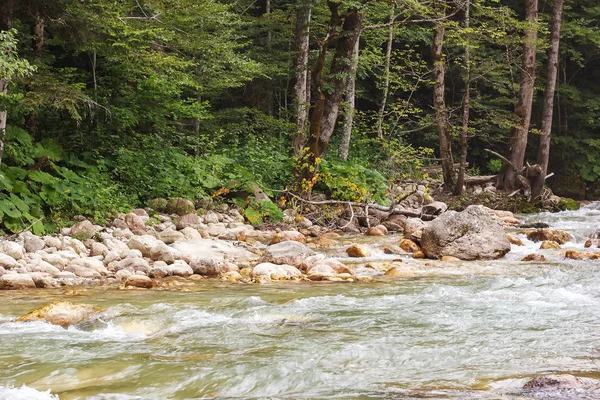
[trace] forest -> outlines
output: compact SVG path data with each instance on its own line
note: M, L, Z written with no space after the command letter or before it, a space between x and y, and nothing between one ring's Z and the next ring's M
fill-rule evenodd
M510 191L526 186L525 195L534 203L547 185L558 195L590 200L600 198L600 95L600 6L595 0L432 0L428 1L354 0L2 0L0 10L0 229L5 233L18 232L29 226L39 235L77 214L102 220L115 213L177 196L199 202L231 202L263 212L246 199L256 186L275 197L275 191L287 189L299 194L322 193L334 200L386 203L391 182L436 178L443 180L445 190L462 196L465 178L496 174L498 187ZM422 168L433 165L442 166L440 176L429 176Z

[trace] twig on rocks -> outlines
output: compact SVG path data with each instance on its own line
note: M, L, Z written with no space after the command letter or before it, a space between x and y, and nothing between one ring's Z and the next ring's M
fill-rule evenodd
M340 229L344 229L348 227L352 222L354 217L354 212L351 204L349 202L348 204L350 211L351 214L350 219L347 224L343 225L345 226L340 227Z

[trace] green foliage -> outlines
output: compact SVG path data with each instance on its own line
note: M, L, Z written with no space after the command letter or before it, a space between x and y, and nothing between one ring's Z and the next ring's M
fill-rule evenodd
M55 223L75 214L83 214L102 220L112 213L126 210L130 203L120 187L111 180L109 176L99 168L82 162L72 157L65 158L62 148L54 141L47 139L39 143L34 143L30 136L21 129L9 126L6 132L5 162L0 169L0 227L10 232L17 232L30 226L35 234L41 234L55 229Z
M502 160L498 159L490 159L487 164L487 168L490 173L495 174L499 172L502 166Z
M258 225L265 222L272 223L277 223L283 221L284 216L282 210L274 203L267 200L263 200L259 202L253 200L249 202L244 210L244 217L253 225Z
M315 189L323 191L329 194L333 199L363 202L369 202L373 201L382 204L389 204L388 193L388 182L384 176L379 172L357 163L334 160L323 160L320 165L320 171Z
M34 67L30 65L28 61L20 57L17 52L18 41L16 38L16 30L12 29L8 31L0 31L0 53L3 57L0 57L0 80L7 82L11 82L16 79L25 77L30 75L35 71Z

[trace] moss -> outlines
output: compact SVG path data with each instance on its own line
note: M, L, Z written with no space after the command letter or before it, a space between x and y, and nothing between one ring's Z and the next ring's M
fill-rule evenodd
M168 202L166 199L162 198L154 198L156 199L151 199L148 204L149 208L150 208L155 211L161 212L165 210L167 206Z
M574 199L568 198L563 198L558 202L557 207L562 211L572 211L577 210L580 208L580 204L576 201Z

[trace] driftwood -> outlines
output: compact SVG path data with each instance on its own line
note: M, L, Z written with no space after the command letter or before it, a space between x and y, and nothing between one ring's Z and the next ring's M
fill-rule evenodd
M267 189L269 190L287 195L306 204L317 205L340 205L338 204L347 205L351 210L351 217L350 221L346 226L350 224L355 215L351 207L358 207L365 208L367 219L368 217L368 212L369 208L390 213L390 215L403 215L407 217L420 218L425 221L429 221L435 219L436 216L425 215L419 212L408 210L397 207L397 204L416 192L415 190L409 192L398 199L395 199L389 207L382 206L376 203L367 203L343 201L334 200L314 201L308 200L288 190L283 190Z
M440 173L442 172L442 168L441 164L436 166L429 166L421 168L421 173L434 174ZM460 168L461 163L455 163L454 162L453 167L455 170ZM469 165L468 161L465 165L465 168L469 166Z
M496 181L497 175L485 175L487 176L466 177L465 177L464 181L465 185L478 185Z

